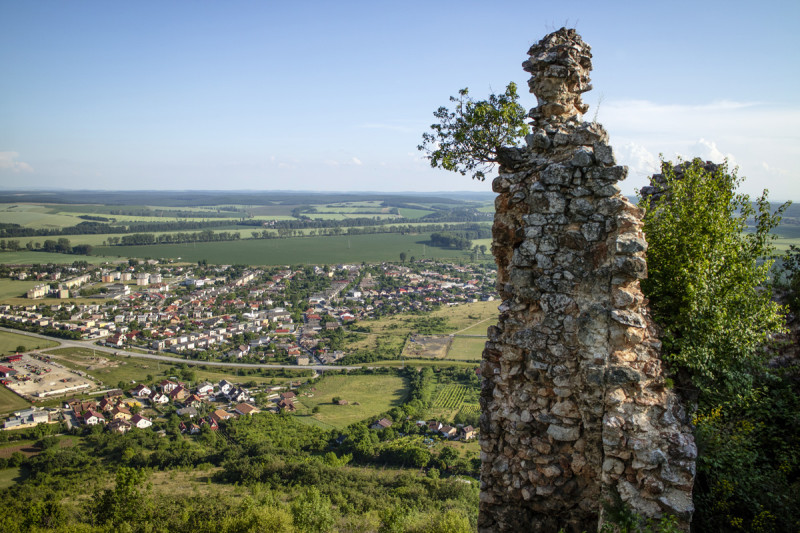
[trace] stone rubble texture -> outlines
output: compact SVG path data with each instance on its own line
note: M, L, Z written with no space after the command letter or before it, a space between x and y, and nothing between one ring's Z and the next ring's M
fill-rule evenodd
M532 75L529 84L539 103L528 115L535 121L526 148L503 148L500 153L501 166L492 188L497 194L492 250L498 265L498 289L502 298L498 325L490 327L482 361L481 422L482 462L479 531L596 531L604 522L602 502L620 501L646 518L674 514L686 531L693 511L692 492L697 451L688 417L676 395L666 387L659 355L660 344L638 281L647 276L646 241L642 231L643 211L622 197L616 183L626 177L627 167L617 166L605 130L598 124L581 121L587 108L579 96L590 89L591 52L575 31L562 28L532 46L522 67Z

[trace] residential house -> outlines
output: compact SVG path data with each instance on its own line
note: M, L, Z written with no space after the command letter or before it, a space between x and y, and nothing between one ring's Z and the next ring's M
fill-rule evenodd
M110 415L111 419L119 419L130 420L133 416L129 409L125 407L121 406L116 406L110 411Z
M216 409L210 416L217 424L222 421L227 420L235 416L222 409Z
M105 417L100 413L91 409L85 412L85 414L83 418L86 425L90 425L105 424Z
M447 425L443 425L439 431L439 433L443 436L447 438L451 438L455 436L457 433L457 429L454 427Z
M107 429L113 432L119 433L123 434L130 430L132 426L131 422L121 419L116 419L107 424Z
M218 385L221 393L227 395L235 386L234 384L226 380L221 380Z
M261 412L258 408L252 405L245 403L240 403L234 407L234 411L240 415L249 415Z
M169 397L162 393L155 391L149 397L150 401L155 404L165 404L169 403Z
M180 385L174 381L168 380L163 380L159 385L163 394L168 394Z
M201 396L208 396L214 393L214 387L210 382L205 382L200 384L197 388L197 394Z
M294 404L292 399L281 399L277 404L279 409L286 412L295 412L297 408Z
M382 418L369 427L371 428L370 429L376 430L380 430L385 429L391 427L393 423L389 420L386 418Z
M131 396L139 398L146 398L150 396L153 392L150 388L142 384L140 384L131 391Z
M130 423L134 426L140 429L145 429L152 426L152 421L149 419L138 414L136 414L131 418Z
M169 398L173 401L182 400L190 395L189 391L183 387L179 385L168 393Z

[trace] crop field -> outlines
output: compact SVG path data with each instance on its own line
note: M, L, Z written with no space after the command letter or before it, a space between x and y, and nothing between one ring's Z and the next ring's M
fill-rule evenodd
M90 256L52 253L28 251L10 252L0 252L0 263L5 264L71 264L76 261L85 261L91 264L99 264L116 261L118 257L109 257L101 255L96 255ZM78 243L72 242L73 245Z
M42 348L43 349L59 346L58 342L38 338L9 332L4 331L0 331L0 355L15 353L17 346L24 346L26 351Z
M443 420L452 421L459 411L466 408L470 411L478 406L477 401L478 391L470 388L464 385L451 383L445 385L439 389L432 404L430 414L434 418Z
M313 237L278 239L248 239L237 241L165 245L96 247L93 252L99 255L118 255L123 257L180 258L185 261L194 262L205 259L210 263L227 264L236 263L254 265L316 264L392 261L398 261L400 251L421 258L458 259L467 257L464 251L434 248L426 245L431 234L406 235L394 234L371 234L367 235Z
M47 206L32 204L0 204L0 223L9 223L18 224L22 226L37 229L45 229L57 228L74 225L83 221L75 216L58 214L55 210Z
M467 386L456 384L448 384L440 390L432 405L433 408L440 409L449 409L456 410L460 409L463 401L467 393Z
M484 347L486 342L486 338L470 337L455 337L445 357L451 359L469 361L480 361Z
M429 214L434 211L424 209L408 208L399 208L398 211L402 217L409 219L417 219Z
M296 403L303 408L297 410L298 417L303 421L329 428L343 428L350 424L378 414L402 403L407 395L406 383L402 377L391 375L340 375L327 375L296 398ZM349 405L337 405L332 403L333 396L347 401ZM315 406L319 408L317 413L311 413Z
M480 405L478 404L466 403L462 403L462 408L461 406L460 412L464 414L474 414L480 412Z
M103 246L106 240L110 237L117 237L121 238L131 234L119 233L112 233L108 234L88 234L66 235L55 237L47 237L43 236L33 237L21 237L18 239L23 247L29 242L34 243L42 243L48 239L54 239L64 237L68 239L71 245L84 244L88 244L94 247ZM231 225L211 229L215 234L224 231L230 233L238 233L241 238L250 238L253 231L261 228L242 228ZM187 233L195 233L203 230L188 230L184 231L168 231L146 232L158 236L164 234ZM110 254L119 247L108 247ZM86 257L84 256L69 256L72 257Z

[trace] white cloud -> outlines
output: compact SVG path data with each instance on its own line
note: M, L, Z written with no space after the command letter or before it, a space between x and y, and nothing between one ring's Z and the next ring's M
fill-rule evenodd
M723 153L717 146L716 142L700 138L695 144L691 146L688 152L679 154L683 159L687 159L695 157L699 157L705 161L710 161L719 164L727 160L730 168L738 166L734 155L730 153Z
M616 148L617 155L616 159L619 164L628 165L630 174L649 176L659 171L660 167L660 163L658 157L642 145L632 142L628 142Z
M11 172L18 173L22 172L29 173L33 172L33 168L28 163L21 161L16 161L20 154L16 152L7 151L5 152L0 152L0 170L10 170Z
M635 101L606 101L600 106L598 119L610 133L610 142L618 153L619 163L630 166L630 178L621 184L624 193L629 194L646 183L645 177L650 175L649 165L657 166L657 155L662 153L666 159L701 157L718 163L727 158L731 168L739 166L739 175L747 177L741 191L757 195L762 187L769 186L772 198L781 199L800 198L800 131L795 125L800 122L800 107L769 105L756 102L720 101L697 105L664 104L639 100Z
M352 161L354 165L360 166L363 164L361 160L360 160L356 157L352 157Z

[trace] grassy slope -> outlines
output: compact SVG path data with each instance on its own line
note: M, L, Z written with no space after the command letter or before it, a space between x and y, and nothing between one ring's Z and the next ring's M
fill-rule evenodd
M300 396L296 402L303 407L297 412L302 421L316 423L324 427L344 428L348 425L381 413L403 402L407 393L403 377L387 375L357 375L353 376L337 375L328 375L314 386L313 397ZM330 402L335 395L347 400L349 405L334 405ZM319 412L314 414L310 411L315 407L319 407Z

